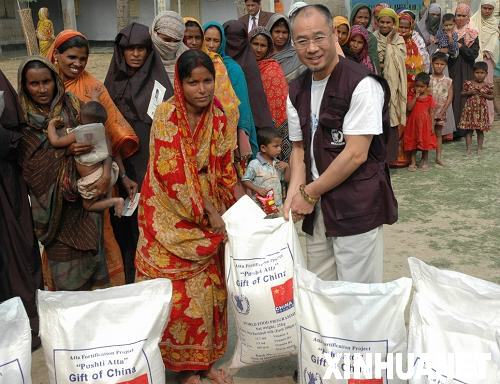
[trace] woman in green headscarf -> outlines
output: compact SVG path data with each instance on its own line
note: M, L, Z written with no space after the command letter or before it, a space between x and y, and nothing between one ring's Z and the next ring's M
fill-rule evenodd
M351 26L360 25L367 29L369 34L368 47L368 55L372 61L376 69L376 73L381 74L378 52L377 44L377 39L373 33L368 30L371 22L372 18L372 14L371 10L368 5L360 3L355 5L352 9L351 16Z

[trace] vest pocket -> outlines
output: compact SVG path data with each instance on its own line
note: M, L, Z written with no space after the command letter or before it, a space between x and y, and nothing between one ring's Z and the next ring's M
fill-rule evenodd
M381 192L378 168L376 163L374 167L367 166L361 172L357 172L332 191L332 196L335 218L338 220L344 220L357 217L371 215L381 210Z

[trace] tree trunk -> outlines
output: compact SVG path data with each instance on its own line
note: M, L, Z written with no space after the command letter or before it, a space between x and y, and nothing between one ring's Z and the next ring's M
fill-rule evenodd
M116 0L116 9L117 27L117 31L119 32L129 24L129 1L127 0Z

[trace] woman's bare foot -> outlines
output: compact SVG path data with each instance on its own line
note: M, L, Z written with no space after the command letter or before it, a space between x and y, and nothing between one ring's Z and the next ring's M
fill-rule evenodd
M471 156L472 153L471 149L467 149L466 152L466 156Z
M114 205L113 203L114 209L114 215L118 217L121 217L123 212L124 206L124 199L120 197L121 198L113 198L114 200Z
M420 167L421 170L424 171L428 171L429 169L429 164L427 163L423 163Z
M202 382L200 376L197 372L198 371L183 371L178 374L176 378L176 382L179 384L202 384Z
M437 160L435 161L436 165L441 166L439 167L443 167L445 166L443 162L439 159L435 159Z
M211 383L216 384L233 384L233 378L226 372L223 369L212 367L211 368L203 373L203 377L207 378Z
M414 164L410 164L408 167L408 171L413 172L415 172L417 170L417 166Z

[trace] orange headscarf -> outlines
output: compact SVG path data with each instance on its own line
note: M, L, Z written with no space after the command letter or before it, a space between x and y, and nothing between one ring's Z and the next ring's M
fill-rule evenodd
M106 133L111 142L113 155L120 154L124 158L129 157L137 151L139 140L133 129L123 116L115 105L104 85L87 71L83 71L78 78L65 80L64 85L66 90L72 93L85 103L92 100L91 94L97 90L100 92L99 101L103 106L107 112L108 118L105 124L106 129ZM59 33L50 48L47 55L49 60L58 67L55 56L55 51L65 42L74 37L79 36L85 39L87 38L81 33L70 29L66 29Z

